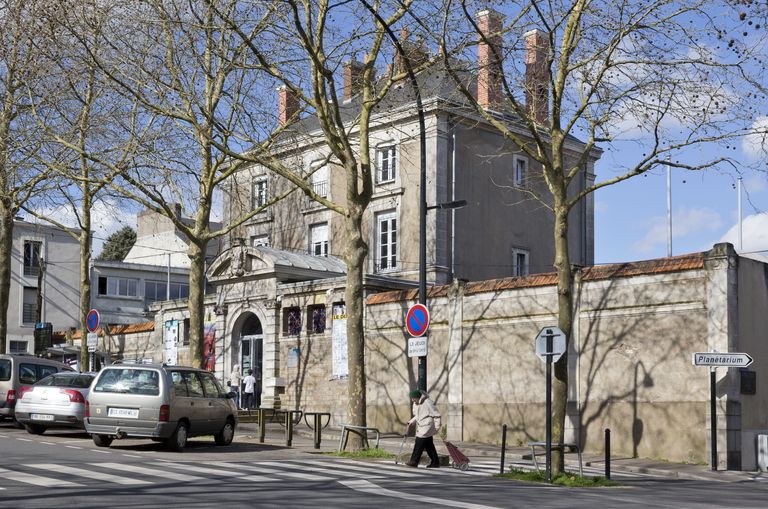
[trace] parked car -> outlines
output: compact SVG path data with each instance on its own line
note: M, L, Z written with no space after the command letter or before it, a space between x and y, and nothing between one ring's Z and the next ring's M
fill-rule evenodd
M114 439L130 438L146 438L164 442L170 450L183 451L189 437L204 435L213 435L217 445L228 445L232 442L237 422L237 411L233 399L235 393L227 393L211 372L189 367L158 365L108 365L98 375L86 400L85 428L97 446L109 447Z
M0 419L15 417L15 406L19 395L23 389L52 374L60 372L75 372L70 366L56 361L20 354L0 354Z
M20 396L17 401L15 409L16 420L25 426L28 432L32 434L42 434L49 428L71 427L84 429L85 402L91 383L97 374L93 373L60 372L49 376L30 386L22 388Z

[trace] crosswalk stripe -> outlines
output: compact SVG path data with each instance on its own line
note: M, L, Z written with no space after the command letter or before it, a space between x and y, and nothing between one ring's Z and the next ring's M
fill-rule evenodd
M365 473L368 472L381 475L383 472L375 466L369 466L345 464L341 464L337 461L301 460L301 464L330 465L329 468L334 470L338 469L342 469L361 472ZM393 477L403 477L412 478L421 477L421 474L415 472L401 471L387 471L386 475Z
M168 472L156 469L152 469L131 464L111 463L90 463L91 465L99 467L136 473L174 480L181 481L196 481L207 480L204 478L173 472Z
M473 472L472 470L462 471L448 467L427 470L422 468L412 469L409 467L405 467L403 464L397 465L391 463L380 461L382 462L375 462L376 467L388 470L403 472L405 471L418 472L422 475L430 475L428 476L437 475L454 475L458 474L478 476L485 476L486 474L479 472ZM345 463L358 463L353 460L338 460Z
M181 463L164 461L155 463L158 466L168 466L192 472L221 476L227 478L234 478L256 482L269 481L278 481L280 479L261 476L254 476L242 473L234 473L217 469L192 465L185 463Z
M0 467L0 477L10 480L39 486L50 487L81 487L82 485L74 482L61 480L18 471L11 471Z
M87 470L69 466L65 466L54 464L25 464L24 466L32 468L47 470L68 475L72 475L109 482L126 485L140 485L153 484L149 481L146 481L113 475L97 470Z
M323 468L318 466L314 467L306 465L306 462L301 461L299 465L287 465L283 462L260 461L255 464L266 466L272 466L280 468L286 468L286 466L296 466L304 471L317 472L328 474L334 474L338 476L359 478L361 477L360 473L353 472L329 468ZM381 479L380 475L376 476L365 476L370 479Z
M221 462L213 462L212 465L235 469L245 470L256 473L264 473L278 475L285 477L293 478L312 481L331 481L336 479L334 477L322 476L314 474L309 474L285 471L278 471L256 467L255 464L241 464Z

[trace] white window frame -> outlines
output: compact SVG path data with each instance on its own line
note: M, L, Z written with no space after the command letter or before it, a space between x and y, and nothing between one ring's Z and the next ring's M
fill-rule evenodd
M398 154L397 145L393 142L385 142L376 147L376 182L379 184L395 182L398 168ZM387 164L386 175L384 168L385 160Z
M267 204L268 200L269 189L268 180L266 176L255 177L252 183L252 209L257 209Z
M326 222L310 225L309 230L309 254L316 256L327 256L329 252L329 236L328 223Z
M525 187L528 176L529 170L529 163L528 158L522 155L514 155L513 160L513 182L514 186L520 188ZM522 171L520 171L520 166L521 162L523 167Z
M329 180L330 171L327 165L320 163L311 165L313 172L311 176L311 185L314 192L321 197L328 197L330 189L330 178Z
M269 247L270 245L269 235L256 235L251 237L251 245L254 247L262 246Z
M43 256L45 246L43 240L32 238L24 238L22 241L22 249L21 258L22 264L21 273L23 277L32 278L37 278L39 270L41 270L40 263ZM26 262L28 258L27 254L28 246L31 250L34 246L38 246L37 259L30 259L29 271Z
M139 279L133 278L125 278L113 276L99 276L107 279L106 293L101 293L97 291L99 296L133 298L144 297L139 295ZM125 293L121 293L121 287L125 286ZM133 293L131 293L131 286L133 286Z
M382 212L376 215L375 242L375 272L384 272L393 271L398 269L398 217L396 209ZM382 226L382 225L386 225L386 235Z
M512 248L512 275L517 277L521 276L525 276L529 274L530 253L526 250L517 248ZM524 257L523 267L520 267L519 258L520 256Z

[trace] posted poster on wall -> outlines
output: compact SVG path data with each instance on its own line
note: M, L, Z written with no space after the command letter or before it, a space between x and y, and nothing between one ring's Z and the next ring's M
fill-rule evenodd
M211 372L215 372L215 349L216 339L215 322L206 322L204 325L204 342L203 346L204 358L204 369Z
M179 320L170 320L165 322L164 347L164 351L165 363L168 365L176 365L178 362L178 350L179 328Z
M347 332L346 323L347 321L346 306L343 304L334 304L332 308L332 379L342 379L348 377L348 365Z

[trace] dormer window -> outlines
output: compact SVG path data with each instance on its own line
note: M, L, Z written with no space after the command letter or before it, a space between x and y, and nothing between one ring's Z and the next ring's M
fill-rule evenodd
M377 183L384 183L394 181L396 177L397 163L396 146L392 145L378 147L376 151L376 163L377 167L376 178Z

